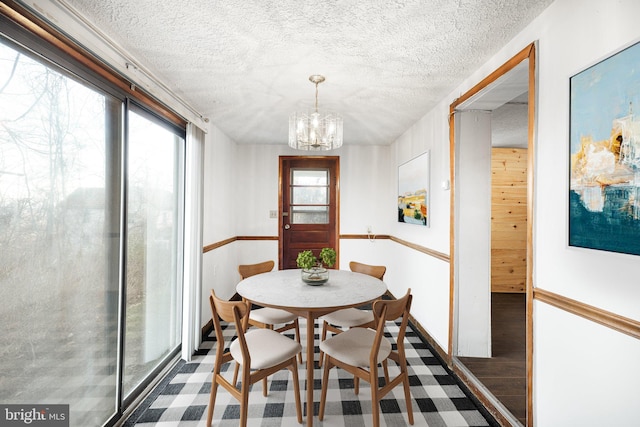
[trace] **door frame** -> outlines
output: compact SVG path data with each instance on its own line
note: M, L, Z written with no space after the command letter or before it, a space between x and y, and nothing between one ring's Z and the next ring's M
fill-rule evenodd
M333 238L335 242L336 260L335 264L333 268L339 269L340 252L339 250L340 242L340 157L338 156L279 156L278 191L278 268L282 269L284 264L283 253L284 249L283 244L284 218L283 193L282 195L284 179L283 175L284 163L291 160L302 161L314 161L321 160L333 162L335 169L335 203L334 216L333 220L335 225Z
M449 341L448 346L449 364L459 376L468 379L464 366L453 353L453 343L456 336L457 320L455 297L457 290L457 281L455 265L456 256L455 221L457 210L455 202L456 152L455 114L456 108L488 87L523 61L528 59L528 121L527 200L527 244L526 267L526 360L527 404L526 425L530 427L534 426L533 413L533 281L534 254L533 249L534 201L534 180L536 101L536 41L527 46L480 82L451 103L449 115L450 169L451 192L450 197L450 290ZM471 384L475 393L485 406L493 408L492 413L501 424L509 423L507 419L494 404L495 400L486 394L482 387Z

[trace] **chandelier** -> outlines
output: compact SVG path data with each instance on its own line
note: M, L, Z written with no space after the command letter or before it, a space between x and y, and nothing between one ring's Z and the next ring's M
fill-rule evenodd
M315 102L315 111L311 113L301 112L296 112L291 115L289 119L289 146L295 149L302 150L314 150L318 151L335 149L341 147L343 142L343 121L341 116L335 113L320 113L318 110L318 84L324 81L325 77L321 75L310 75L309 80L316 85Z

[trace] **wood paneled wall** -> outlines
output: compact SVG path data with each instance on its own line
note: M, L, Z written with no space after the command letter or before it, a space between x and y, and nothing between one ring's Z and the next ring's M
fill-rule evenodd
M492 148L492 207L491 268L492 292L501 292L516 293L525 292L526 286L527 215L527 149L513 148Z

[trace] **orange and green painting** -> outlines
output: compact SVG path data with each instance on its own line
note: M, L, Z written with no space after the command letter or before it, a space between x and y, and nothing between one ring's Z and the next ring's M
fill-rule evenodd
M398 221L405 223L429 226L429 200L428 196L429 180L429 152L426 152L421 155L399 166L398 173Z

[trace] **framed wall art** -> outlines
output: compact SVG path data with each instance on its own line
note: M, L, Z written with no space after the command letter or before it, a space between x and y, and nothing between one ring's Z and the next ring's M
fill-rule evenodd
M640 116L640 42L629 47L570 77L570 174L569 197L569 245L574 246L629 254L640 255Z
M425 226L429 226L429 194L430 168L429 159L430 155L428 151L403 164L398 167L398 222Z

